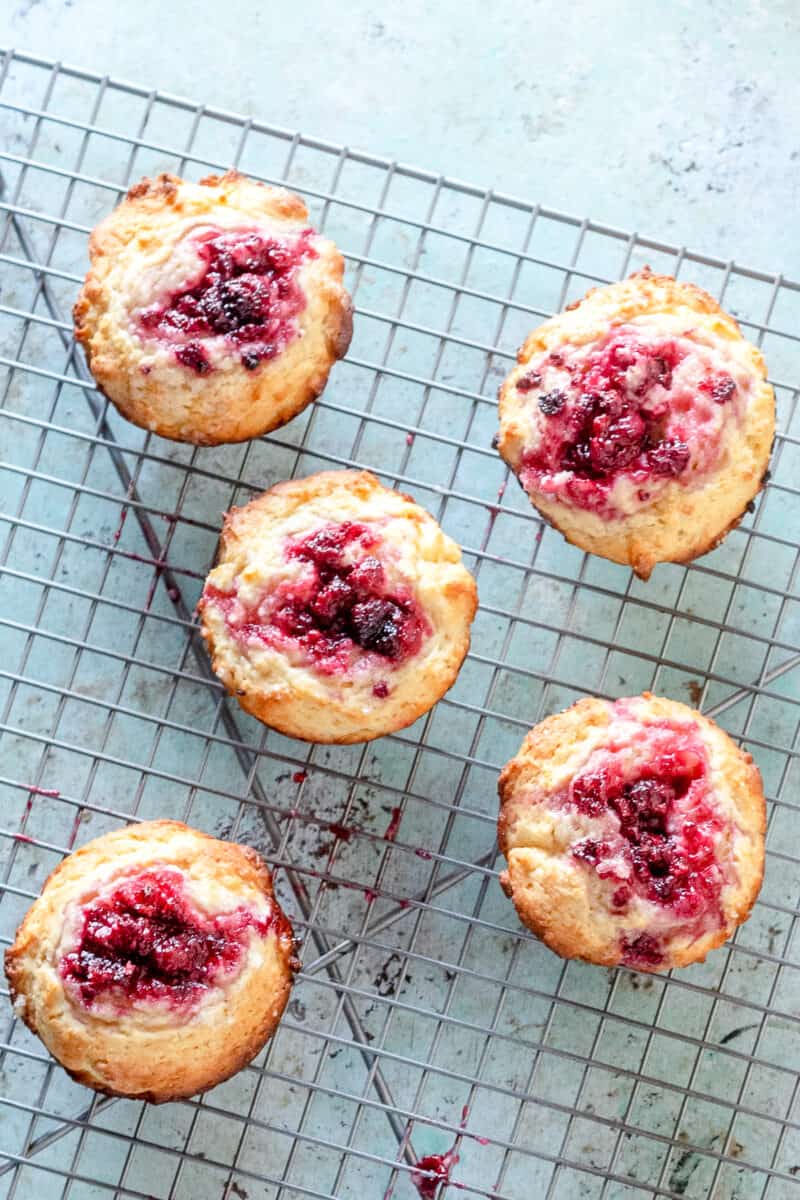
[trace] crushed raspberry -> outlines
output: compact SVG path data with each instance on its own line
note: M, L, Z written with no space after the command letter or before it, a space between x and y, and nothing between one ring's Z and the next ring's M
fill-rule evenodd
M203 602L212 601L222 608L234 633L246 640L255 638L269 645L285 645L287 640L295 642L321 672L329 674L348 671L354 647L381 657L389 666L397 666L417 653L430 628L424 614L408 588L389 586L383 565L373 552L380 542L365 524L345 522L327 525L305 537L288 543L286 557L307 563L311 569L294 582L280 585L265 605L262 601L257 610L243 612L233 594L225 594L207 586ZM385 698L390 693L386 680L378 680L372 689L376 698ZM353 557L359 552L367 551L362 558Z
M602 816L610 803L609 789L616 789L617 781L616 777L612 777L609 768L601 771L589 772L574 779L571 786L571 800L579 810L589 816Z
M657 753L644 771L632 779L625 779L614 761L573 779L566 801L588 817L597 818L608 812L614 813L620 836L588 837L574 844L571 855L616 885L611 899L615 908L626 907L634 891L651 902L671 908L679 918L694 918L716 907L722 879L715 855L715 837L721 826L707 798L705 757L701 749L680 742L675 748Z
M699 386L701 390L707 393L716 404L724 404L731 400L736 391L736 383L728 374L720 374L702 381Z
M674 477L680 475L685 469L688 464L690 456L689 447L683 442L679 440L665 440L646 452L646 464L654 474Z
M550 392L545 394L539 399L538 404L539 408L545 415L550 416L556 414L563 408L567 398L565 392L555 389Z
M175 350L175 358L183 365L202 375L208 373L211 369L211 365L201 345L197 341L178 346Z
M74 987L87 1007L103 996L135 1002L140 1001L166 1002L176 1007L191 1006L199 1001L205 991L239 967L251 928L263 938L281 918L279 914L259 918L244 907L210 917L195 908L186 893L181 875L176 869L165 868L147 871L123 881L109 894L99 897L82 908L82 924L76 948L60 961L60 976Z
M314 563L319 567L335 568L341 561L343 553L356 540L366 547L374 546L376 538L364 524L350 522L340 523L324 525L314 533L290 544L288 552L291 557Z
M631 477L639 496L651 499L645 485L654 478L679 478L687 472L692 456L690 450L695 410L702 392L721 405L731 400L737 390L733 379L725 373L717 373L691 388L674 385L673 374L690 352L673 340L641 341L632 329L626 328L613 332L606 341L585 355L549 354L517 382L517 390L527 394L541 385L547 389L535 400L544 418L538 443L523 454L520 477L527 490L556 491L583 507L613 514L609 493L622 473Z
M171 294L165 303L152 306L139 314L139 329L144 335L175 344L174 354L178 362L202 376L213 369L201 341L223 336L237 352L245 368L253 371L262 361L273 358L297 333L296 318L305 306L305 296L296 278L302 262L317 255L311 244L314 231L307 229L283 240L264 236L255 231L221 232L215 229L195 238L202 265L199 274L186 287Z
M355 636L354 640L367 650L372 650L392 660L403 656L404 643L407 638L407 615L402 607L390 600L373 598L353 605L350 611L350 624ZM416 639L416 630L412 636Z
M542 379L541 374L535 371L529 371L517 381L516 386L517 390L523 394L532 390L540 384Z
M610 853L610 843L603 841L589 838L576 843L571 850L574 857L595 866Z
M649 933L642 933L632 938L622 938L622 946L623 960L628 966L658 967L664 962L664 955L658 939Z

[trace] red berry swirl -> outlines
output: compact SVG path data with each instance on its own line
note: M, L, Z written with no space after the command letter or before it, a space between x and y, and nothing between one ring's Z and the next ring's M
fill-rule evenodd
M598 819L598 831L573 843L572 859L607 883L610 909L621 917L641 909L641 901L661 911L652 921L652 931L624 933L622 949L625 962L657 965L662 960L658 931L680 926L698 933L721 922L720 895L725 878L718 860L718 846L726 824L713 802L709 784L709 762L702 742L692 732L664 721L642 730L632 757L624 740L594 753L584 769L572 780L563 803L584 817Z
M634 511L659 496L670 480L689 486L704 477L718 462L726 426L740 414L740 388L719 351L693 341L688 335L662 336L649 325L632 323L615 328L602 341L580 346L568 345L535 357L516 381L516 391L524 397L528 443L522 455L520 479L527 492L544 494L610 518Z
M181 871L164 865L128 877L81 908L76 942L60 960L60 973L72 995L89 1008L104 999L119 1005L144 1002L163 1003L181 1009L194 1007L209 989L235 976L241 966L252 930L262 938L284 917L277 912L260 916L244 906L212 916L200 911L189 898Z
M297 654L301 660L326 675L346 674L363 656L369 656L376 667L393 670L417 653L431 627L409 587L391 582L381 556L381 538L365 524L348 522L326 524L307 536L286 541L284 557L301 565L298 573L265 592L254 605L242 603L236 587L226 592L207 584L200 604L217 606L223 613L229 632L242 644L268 647ZM372 689L376 698L385 698L390 690L385 680L378 680Z

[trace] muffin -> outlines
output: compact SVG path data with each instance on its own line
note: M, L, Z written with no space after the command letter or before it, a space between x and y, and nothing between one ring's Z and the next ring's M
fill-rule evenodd
M750 758L714 723L686 705L647 694L610 703L591 697L535 726L500 775L499 843L508 864L500 882L514 903L520 919L556 953L606 966L624 965L644 971L664 970L704 960L708 951L720 945L747 919L762 882L764 859L765 806L760 774Z
M204 445L249 440L283 425L323 391L332 365L347 352L352 330L351 301L342 284L344 262L336 246L309 226L307 208L297 196L231 172L192 183L165 174L132 187L121 204L93 231L89 242L90 268L74 310L75 328L98 386L129 420L164 437Z
M735 321L704 290L643 269L621 283L590 290L582 300L543 324L528 337L500 391L498 449L543 517L576 546L630 567L645 580L658 562L686 562L714 548L739 521L764 483L774 432L774 397L760 352L743 338Z
M127 827L97 838L66 858L47 881L6 953L5 967L15 1011L75 1080L103 1093L158 1102L180 1099L213 1087L247 1065L273 1033L287 1001L295 965L292 929L274 897L269 870L252 849L218 840L174 821L149 821Z
M410 497L382 486L368 471L338 471L282 483L225 516L218 565L209 573L199 606L203 633L216 673L244 709L283 734L309 741L346 743L365 741L407 726L432 707L453 684L468 648L477 599L475 582L462 563L460 549Z

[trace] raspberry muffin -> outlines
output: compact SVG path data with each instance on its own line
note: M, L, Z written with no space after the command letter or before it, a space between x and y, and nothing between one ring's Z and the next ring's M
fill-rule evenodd
M343 258L334 245L310 228L305 204L290 192L261 184L233 171L192 184L170 175L142 180L93 232L89 241L90 268L74 311L76 333L98 386L129 420L166 438L208 445L255 438L289 421L323 390L333 363L345 354L351 337L351 300L342 285Z
M626 965L646 972L703 961L708 951L720 945L747 919L762 882L764 858L765 805L759 772L750 758L716 724L685 705L646 694L612 703L588 698L536 725L500 776L499 842L509 865L500 882L514 903L521 920L556 953L606 966Z
M171 820L135 824L98 838L66 858L47 881L41 895L28 912L4 961L15 1010L75 1080L99 1091L156 1103L186 1097L214 1086L247 1065L271 1036L287 1002L295 966L292 929L274 898L269 869L252 849L219 841Z
M533 331L518 354L518 363L500 389L498 449L541 514L574 545L632 568L644 580L659 561L686 562L714 548L739 521L763 484L774 434L774 397L760 352L743 338L735 321L703 290L644 269L623 282L592 290L580 301Z
M282 483L225 517L218 565L209 573L199 606L203 633L217 674L246 711L287 735L313 742L362 742L407 726L431 708L452 685L468 649L477 599L475 582L462 563L459 546L444 534L434 519L409 497L384 487L368 472L340 471Z

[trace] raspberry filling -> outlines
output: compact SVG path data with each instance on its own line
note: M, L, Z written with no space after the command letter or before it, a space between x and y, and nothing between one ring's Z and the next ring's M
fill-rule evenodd
M303 538L287 541L285 558L305 564L299 577L279 584L254 607L243 605L235 591L225 593L210 585L205 588L203 603L213 602L223 611L229 630L237 639L283 649L293 647L322 674L346 673L352 667L358 650L372 656L382 670L399 666L418 652L431 627L409 588L390 584L383 564L376 554L381 540L368 526L354 522L330 523ZM390 685L383 677L372 687L372 695L381 700L390 694Z
M166 1002L177 1008L193 1007L208 989L234 974L240 966L252 930L262 938L280 921L278 912L259 917L245 907L211 916L200 912L189 900L180 871L166 867L142 872L119 883L111 892L100 896L82 908L77 944L60 961L60 973L88 1008L105 996L121 1002Z
M665 959L659 940L649 933L642 933L629 938L623 938L622 947L625 963L630 966L644 969L660 967Z
M311 243L315 233L309 228L291 237L276 239L251 230L223 233L212 229L193 238L201 265L199 272L186 285L170 294L166 301L143 310L137 317L141 334L171 344L177 361L200 376L213 370L212 357L204 341L222 337L247 370L254 370L262 361L274 358L298 333L296 318L305 307L305 296L296 276L303 261L317 256Z
M695 473L710 469L718 455L720 433L738 389L733 377L713 365L710 352L683 337L657 338L630 325L618 328L601 342L590 347L573 347L543 355L515 385L532 406L536 443L524 451L519 478L527 491L549 493L609 517L615 516L622 498L616 485L623 479L628 483L625 507L637 507L652 499L670 478L687 482Z
M610 906L613 912L625 913L634 899L641 898L659 907L670 924L684 924L699 929L709 922L719 923L723 873L716 859L716 845L724 824L710 801L707 778L707 758L701 742L680 730L656 731L652 741L653 757L630 775L623 773L615 753L604 753L598 764L574 778L565 801L589 818L608 817L607 833L582 839L572 846L572 856L611 884ZM649 933L623 939L623 953L628 963L656 965L664 958L657 938Z

